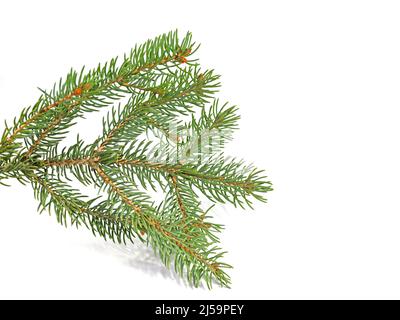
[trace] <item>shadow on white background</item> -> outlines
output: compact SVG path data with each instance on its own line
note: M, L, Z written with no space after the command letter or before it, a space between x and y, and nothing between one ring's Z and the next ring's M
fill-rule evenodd
M98 241L87 244L88 247L100 253L105 256L113 258L129 267L154 277L160 275L165 279L169 279L179 286L189 288L193 288L193 286L188 283L186 279L181 278L174 270L173 264L170 268L167 268L155 254L150 246L149 248L141 242L122 244L118 244L108 241ZM205 289L204 285L201 285L198 289Z

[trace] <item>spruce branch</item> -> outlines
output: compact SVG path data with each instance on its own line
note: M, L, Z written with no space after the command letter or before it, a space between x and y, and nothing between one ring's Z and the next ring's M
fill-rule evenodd
M72 70L48 91L40 89L41 95L33 106L24 109L11 125L6 123L0 142L0 185L6 185L7 180L14 178L24 184L30 183L39 202L39 211L54 214L61 225L88 228L96 236L119 243L141 241L151 246L167 267L172 267L196 287L204 281L210 289L214 281L227 288L231 283L226 271L232 266L222 261L225 254L219 247L219 234L223 229L222 225L215 223L209 213L213 206L204 211L201 201L203 197L214 203L230 203L242 207L252 206L253 200L266 201L264 193L273 190L263 171L222 154L225 143L231 140L238 125L238 107L220 103L214 96L220 85L218 76L211 70L202 70L193 55L198 49L189 32L180 41L176 30L138 45L119 62L117 58L86 72L84 68L79 72ZM74 125L88 113L95 112L108 107L109 111L103 120L103 131L94 142L87 143L78 136L76 143L61 150L60 144ZM84 185L96 188L100 196L93 198L83 195L79 189L71 186L71 178ZM162 195L161 199L153 199L149 193L150 189Z

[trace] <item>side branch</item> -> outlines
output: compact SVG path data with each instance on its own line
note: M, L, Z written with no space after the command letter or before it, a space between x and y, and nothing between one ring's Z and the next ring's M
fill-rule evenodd
M70 93L56 101L40 109L28 119L26 120L12 131L11 135L6 140L6 144L11 144L17 138L18 134L49 111L64 103L68 102L80 96L84 93L89 94L93 91L103 91L115 84L122 86L127 86L129 83L129 77L137 75L144 71L151 70L159 66L165 65L172 62L181 63L187 63L187 58L192 52L190 48L186 50L177 52L175 55L165 57L158 61L140 66L125 74L119 76L92 90L92 85L88 83L81 84Z
M134 210L151 228L157 231L167 238L170 241L190 256L207 267L215 276L216 276L217 280L220 275L221 271L219 264L215 262L210 262L200 254L194 250L187 246L171 232L163 227L160 221L155 218L150 216L144 212L142 210L139 206L133 203L129 198L98 165L94 165L93 167L104 182L105 184L109 185L112 190L121 198L121 200Z
M141 114L133 113L127 116L118 124L104 137L102 142L96 151L101 153L112 140L117 133L121 130L131 121L135 118L139 116L145 116L146 110L147 109L156 107L168 104L185 97L198 90L204 85L204 80L203 75L199 75L197 81L192 85L184 90L166 98L150 99L138 105L134 110L139 110L142 112ZM149 124L152 120L146 117L145 119ZM153 122L152 125L158 125ZM176 138L179 139L179 137Z
M164 172L165 173L178 175L187 179L194 178L205 181L210 182L217 182L223 184L227 186L235 187L239 187L244 189L250 192L254 189L254 184L250 181L233 181L226 178L222 176L213 176L201 173L195 170L186 170L180 165L170 165L159 163L154 163L146 161L140 160L136 160L120 159L115 162L116 165L121 166L135 166L147 168L151 170Z
M111 164L119 166L127 166L140 167L174 176L179 176L188 179L195 178L207 182L213 182L225 185L231 187L236 187L241 188L248 192L253 192L255 186L252 181L234 181L221 176L214 176L205 174L193 169L187 170L181 165L171 165L160 163L141 160L120 159ZM79 165L93 165L100 161L100 157L93 157L95 158L73 159L69 159L60 161L54 160L45 161L44 166L49 167L69 167Z

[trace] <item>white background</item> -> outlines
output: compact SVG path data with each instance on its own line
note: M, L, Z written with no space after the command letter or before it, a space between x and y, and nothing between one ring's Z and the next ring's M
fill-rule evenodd
M216 69L222 75L223 87L219 96L241 106L241 129L229 147L229 153L246 159L265 169L274 184L275 191L269 194L269 203L258 205L254 211L236 210L227 205L215 209L215 219L228 227L223 234L223 245L229 252L227 260L236 267L232 273L233 289L194 289L187 286L164 268L150 250L140 246L116 246L95 238L86 230L63 229L52 217L38 215L30 187L13 183L13 188L0 188L0 298L126 298L130 299L185 298L211 299L218 298L268 299L297 298L400 298L400 125L400 18L400 3L395 1L148 1L1 1L0 7L0 121L18 115L21 108L33 103L39 94L36 87L48 88L71 67L91 66L128 51L134 44L176 28L183 33L190 29L202 47L198 54L203 66ZM86 135L97 135L97 121L93 120L79 129Z

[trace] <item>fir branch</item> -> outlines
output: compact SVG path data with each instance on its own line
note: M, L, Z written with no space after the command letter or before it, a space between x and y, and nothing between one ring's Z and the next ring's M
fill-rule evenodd
M225 253L218 247L222 226L213 222L208 210L203 210L198 194L203 195L213 202L229 202L237 206L252 206L253 200L265 201L264 194L272 190L271 184L260 170L236 160L225 157L221 152L238 126L237 107L219 104L213 97L219 87L219 76L209 70L201 70L193 55L197 49L189 32L180 42L177 32L170 32L137 46L118 63L116 58L87 72L72 70L49 91L41 90L42 94L34 105L23 110L10 127L7 122L0 140L0 185L6 185L7 179L16 179L24 184L30 183L39 202L39 211L53 213L60 224L88 228L96 236L120 243L132 242L136 239L150 245L167 267L174 267L175 271L197 287L204 281L210 289L214 281L223 286L230 286L230 279L226 272L231 266L221 261ZM103 133L93 142L88 144L78 137L76 143L60 150L59 145L70 129L84 114L97 111L123 98L128 99L126 104L112 107L103 121ZM92 186L99 191L100 197L90 199L68 183L73 178L87 186ZM163 202L157 204L147 193L149 188L164 194Z

